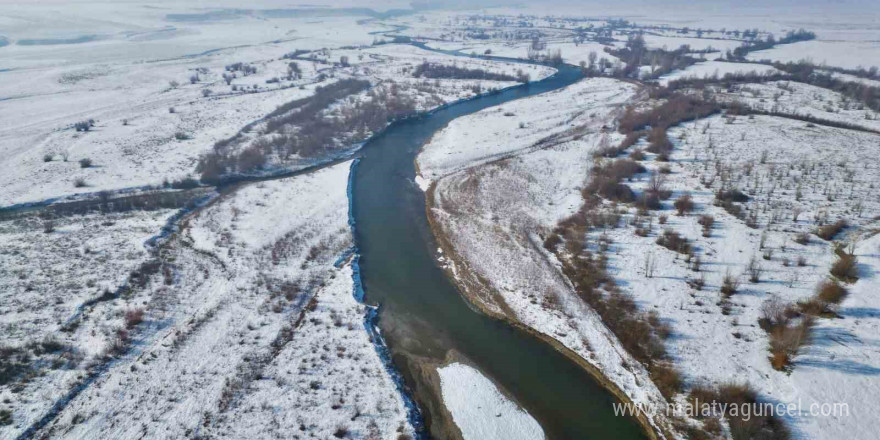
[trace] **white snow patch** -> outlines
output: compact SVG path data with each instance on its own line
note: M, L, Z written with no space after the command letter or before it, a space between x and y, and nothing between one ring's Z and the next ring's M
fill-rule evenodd
M501 393L491 381L474 368L460 363L453 363L439 369L443 399L456 424L460 429L465 440L534 440L546 438L543 432L536 420Z

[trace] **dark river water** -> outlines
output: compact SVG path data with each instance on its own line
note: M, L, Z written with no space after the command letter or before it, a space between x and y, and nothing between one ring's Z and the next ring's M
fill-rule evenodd
M360 263L367 302L382 304L380 326L394 356L395 366L403 372L410 388L420 387L402 358L411 355L441 360L449 348L458 351L515 398L540 423L550 439L645 439L645 435L633 419L614 416L612 407L613 397L576 364L534 336L473 310L435 261L436 245L426 218L424 193L414 185L414 160L421 146L438 130L455 118L516 99L564 87L582 78L577 68L563 66L558 74L542 81L507 90L497 94L452 105L423 118L396 123L382 135L371 140L361 152L362 159L353 176L352 200L356 242L361 256Z

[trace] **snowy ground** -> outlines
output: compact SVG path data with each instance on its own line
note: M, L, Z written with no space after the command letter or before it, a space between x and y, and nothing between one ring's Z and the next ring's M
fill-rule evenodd
M830 417L803 415L786 419L795 434L809 438L833 439L845 435L868 439L878 427L868 421L880 363L880 353L871 341L878 327L876 295L861 293L877 291L877 220L880 203L873 195L880 168L877 135L774 117L727 119L717 116L676 127L669 133L678 142L665 183L675 198L688 191L696 202L697 214L678 217L667 201L662 226L654 216L652 232L646 238L635 235L633 226L594 232L591 241L603 234L612 241L609 265L616 281L646 309L655 311L675 329L668 347L687 384L722 384L734 378L749 383L770 402L799 403L807 413L811 404L848 403L850 416ZM607 109L598 109L587 97L566 100L567 107L555 102L554 95L603 94L595 88L608 80L589 80L564 90L519 101L456 120L432 139L419 156L421 186L436 182L434 214L466 267L453 267L459 277L469 272L479 273L502 298L504 305L491 304L491 295L475 295L489 309L502 313L508 306L519 320L563 342L602 369L635 401L652 398L648 387L628 387L626 378L609 359L607 347L593 337L603 324L569 313L578 302L555 277L535 235L578 207L578 190L589 173L590 154L602 142L597 130L574 142L559 135L589 114L599 114L599 122L614 117ZM762 305L773 297L792 303L810 298L836 258L831 244L812 235L811 244L795 244L796 233L812 233L820 221L828 223L845 218L851 225L838 240L862 238L856 249L862 279L849 287L851 293L839 307L839 319L820 319L808 344L797 354L791 374L776 371L770 366L767 333L756 325ZM835 93L800 83L744 85L722 99L735 99L759 106L777 90L783 91L777 102L786 110L861 125L874 123ZM723 181L750 194L749 211L755 213L758 230L711 204ZM654 243L665 229L675 230L691 240L700 255L705 286L700 291L692 287L696 274L682 255ZM729 272L741 279L741 291L726 301L718 292L722 277ZM763 276L759 283L747 282L746 267L753 258L758 261ZM698 216L713 215L716 221L710 237L702 237ZM646 173L630 184L637 192L645 189L648 178ZM646 255L652 258L657 269L651 278L645 277ZM577 337L589 341L589 348L579 347ZM645 162L649 169L659 169L661 163Z
M657 403L663 399L647 377L647 372L624 351L597 315L582 302L559 273L553 256L545 252L536 233L554 228L558 221L576 211L581 204L580 189L588 176L592 153L605 143L604 127L613 125L622 108L637 93L634 85L610 79L589 79L560 90L504 104L453 121L426 144L418 159L421 179L435 181L434 205L430 208L443 234L447 236L459 258L450 268L467 287L469 296L487 310L503 314L557 340L605 373L609 380L635 401ZM490 284L474 287L469 280L474 273Z
M129 274L150 258L145 248L145 241L157 234L172 212L166 209L151 212L135 211L127 213L60 218L52 221L54 232L45 233L47 222L32 216L0 222L0 347L13 348L14 354L4 353L4 363L25 354L28 358L25 363L35 367L31 374L0 384L0 408L13 411L14 426L0 426L0 436L6 438L46 411L51 402L59 398L85 375L90 367L101 361L115 339L115 328L121 324L126 310L133 306L127 302L115 301L80 310L86 303L102 296L105 291L113 292L127 281Z
M819 65L827 65L850 69L861 68L869 68L880 64L880 42L874 41L830 41L814 40L778 46L774 48L750 53L747 58L751 60L770 60L784 62L797 62L805 59Z
M405 45L369 46L377 37L370 33L391 28L365 20L365 16L305 18L257 18L248 16L216 21L172 21L163 13L138 14L122 6L104 14L121 14L120 21L136 14L137 31L150 33L167 25L176 29L155 38L137 38L117 29L108 38L76 44L26 46L14 44L4 47L0 67L0 111L3 123L0 129L0 162L7 171L0 176L0 206L86 192L155 184L192 176L197 158L216 143L237 133L242 127L260 119L283 103L312 95L322 76L367 79L373 84L397 82L401 93L415 100L420 110L475 94L475 85L483 90L510 86L510 82L465 80L417 80L405 72L425 60L512 74L524 69L534 81L554 72L549 68L466 59L438 54ZM292 80L286 79L289 61L281 57L296 50L326 49L326 55L316 57L317 61L297 60L303 77ZM222 77L226 66L240 62L256 67L257 73L245 76L239 71L228 85ZM91 21L78 16L70 17L55 17L73 28L90 29ZM75 132L73 124L91 119L96 122L89 132ZM22 28L11 36L13 40L35 35ZM335 65L344 54L350 58L353 68ZM78 161L91 159L94 165L83 169ZM312 157L293 166L303 166L315 162ZM37 13L26 9L24 17ZM46 26L58 25L48 19Z
M868 414L875 410L876 376L880 371L880 354L874 342L879 323L877 289L877 217L880 207L872 189L878 178L878 135L824 127L806 127L802 122L770 117L742 118L730 124L717 116L673 129L673 136L681 139L673 155L666 187L674 191L673 199L685 192L692 194L697 208L693 215L678 216L668 207L660 213L668 218L663 226L653 221L653 231L646 238L635 235L632 226L604 231L612 242L610 266L614 276L643 306L652 308L671 323L676 334L667 344L690 384L720 384L733 379L751 384L767 401L799 404L806 413L812 404L844 402L851 408L849 416L827 417L805 415L787 420L796 434L810 439L873 438L878 426ZM849 287L851 293L839 307L839 319L820 319L810 342L795 359L792 373L774 371L769 362L768 336L757 324L762 304L774 297L793 303L811 297L818 282L829 278L828 269L835 259L832 244L813 236L807 246L793 242L797 232L811 233L817 226L815 221L826 216L831 222L845 217L853 227L839 237L842 242L857 236L863 237L856 250L862 279ZM732 170L729 184L754 197L747 205L757 214L757 230L712 204L713 190L720 188L721 179L711 179L717 163ZM678 232L691 240L701 258L702 273L692 271L682 255L656 245L657 236L667 229ZM727 302L718 292L724 274L739 276L742 288ZM759 283L748 282L745 268L754 257L764 271ZM700 215L713 215L716 223L709 237L703 237L698 220ZM646 256L655 259L655 274L646 277ZM702 275L706 285L699 291L690 282ZM643 190L647 176L631 186ZM800 256L806 259L803 268L795 263ZM746 176L744 168L748 163L755 168ZM767 151L767 160L761 164L762 152Z
M464 440L539 440L545 438L543 431L538 423L526 412L521 409L500 392L494 384L477 370L467 365L456 362L437 369L441 382L443 402L453 416L456 425L461 429Z
M666 85L669 81L686 78L701 78L712 77L723 78L725 74L749 73L768 74L777 73L781 73L779 70L767 65L747 63L732 63L720 61L704 61L690 66L685 69L676 71L659 78L658 82L662 85Z
M95 323L75 332L74 336L96 327L116 336L124 329L130 349L114 352L105 363L107 370L71 401L44 431L53 437L176 438L198 434L236 438L274 438L281 433L326 437L343 430L356 437L396 438L398 434L411 433L402 399L364 329L365 308L354 299L352 272L347 263L337 269L333 264L351 243L346 192L350 162L299 177L255 184L238 189L187 221L184 230L163 247L161 255L165 270L122 298L96 306L86 321ZM5 389L4 395L11 398L14 424L3 428L4 436L17 434L45 412L57 395L36 390L26 401ZM143 323L129 325L116 311L143 310ZM110 266L114 273L126 273Z
M807 84L796 82L783 81L758 84L747 84L738 86L731 92L716 89L716 96L721 100L742 102L754 108L767 111L778 111L790 114L809 116L817 118L855 125L875 130L880 131L880 113L873 111L857 101L830 90Z

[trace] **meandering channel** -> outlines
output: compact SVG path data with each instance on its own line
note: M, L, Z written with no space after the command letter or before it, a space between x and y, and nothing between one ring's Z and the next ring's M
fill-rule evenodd
M577 68L562 65L557 74L544 80L443 108L425 117L398 122L363 146L360 165L354 170L352 196L356 243L359 249L361 270L367 301L382 304L380 326L394 356L396 367L401 370L417 396L426 392L411 362L405 359L425 358L440 362L447 351L453 349L465 356L506 390L537 419L550 439L642 439L646 436L633 419L614 416L612 405L614 398L584 370L543 341L506 323L474 311L462 297L435 260L436 245L427 222L424 193L414 185L414 160L421 147L438 130L455 118L513 100L565 87L582 78ZM429 425L433 415L427 414Z

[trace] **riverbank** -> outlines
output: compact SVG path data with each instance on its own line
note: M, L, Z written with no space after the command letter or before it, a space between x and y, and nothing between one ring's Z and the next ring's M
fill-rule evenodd
M620 402L663 403L647 372L622 349L598 317L575 297L567 280L563 277L554 258L542 249L539 235L576 209L584 176L588 176L592 152L608 140L603 127L612 126L619 107L637 90L632 85L608 79L587 80L562 90L492 108L455 121L435 135L421 152L416 162L422 187L427 184L425 211L440 251L437 259L471 305L491 317L510 323L546 343L584 370ZM666 420L642 415L637 421L651 438L675 438ZM572 109L570 102L582 103Z
M432 211L436 206L433 201L434 197L435 183L426 191L426 214L431 225L431 230L442 252L441 265L469 303L480 312L520 329L549 345L584 370L607 391L623 404L631 404L635 403L619 386L608 378L604 372L558 340L524 324L497 294L492 292L488 283L480 280L479 276L466 270L467 263L457 252ZM640 414L635 418L651 440L672 439L676 437L667 428L662 428L644 414ZM486 303L485 298L487 293L492 296L498 298L499 303ZM486 293L475 293L476 289Z

